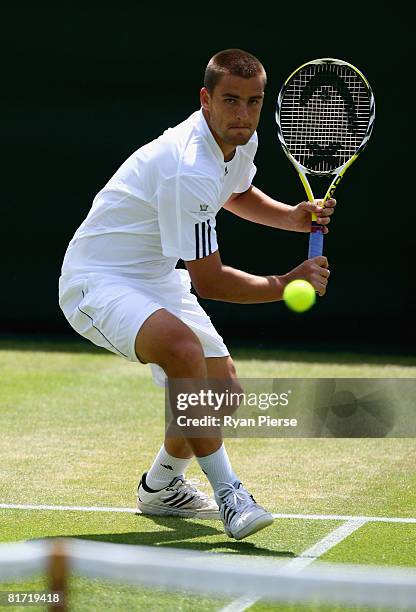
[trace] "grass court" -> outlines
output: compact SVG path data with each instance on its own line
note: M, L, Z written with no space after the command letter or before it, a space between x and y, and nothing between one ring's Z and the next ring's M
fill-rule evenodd
M235 470L258 501L276 515L301 515L275 518L274 525L238 543L225 536L221 522L138 516L133 513L137 480L151 462L162 441L164 424L164 391L153 384L148 367L130 363L82 342L56 342L0 340L0 476L0 504L10 506L0 508L0 542L10 542L61 535L109 542L190 549L219 554L256 556L287 564L346 522L345 517L368 517L362 525L322 555L319 560L342 563L416 567L416 447L414 439L231 439L225 442ZM293 377L416 377L416 359L410 357L298 352L287 350L237 348L232 351L239 375L244 378ZM71 610L154 610L207 611L224 609L231 600L157 591L75 577L71 581ZM337 611L344 608L271 604L259 601L251 606L250 611ZM0 589L43 589L46 583L41 576L22 583L0 585ZM109 511L42 509L41 506L106 507ZM208 484L194 461L186 477L200 479L208 491ZM34 506L38 509L16 508L12 505ZM124 508L126 512L113 512L114 508Z

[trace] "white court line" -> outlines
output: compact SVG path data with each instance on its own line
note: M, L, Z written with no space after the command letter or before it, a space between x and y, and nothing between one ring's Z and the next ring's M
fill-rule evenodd
M295 573L299 572L318 558L345 539L368 521L361 519L349 520L326 536L311 547L302 552L300 555L279 567L276 572L278 574L280 570L291 570ZM236 599L222 609L221 612L244 612L262 598L254 593L245 595Z
M399 523L416 524L416 518L395 517L359 516L346 515L302 514L294 514L274 513L272 517L276 518L310 520L324 520L349 521L381 522L386 523ZM130 513L133 514L139 513L136 509L123 507L86 506L49 505L29 504L12 504L0 503L0 509L35 510L75 511L86 512Z
M95 512L104 512L127 513L138 513L137 509L132 508L118 507L86 506L76 506L54 505L19 504L8 504L0 503L0 509L10 509L33 510L45 510L68 511Z
M386 517L364 516L340 515L324 515L302 514L293 514L273 513L273 518L301 519L306 520L336 520L340 521L361 520L368 522L404 523L416 524L416 518L396 517Z

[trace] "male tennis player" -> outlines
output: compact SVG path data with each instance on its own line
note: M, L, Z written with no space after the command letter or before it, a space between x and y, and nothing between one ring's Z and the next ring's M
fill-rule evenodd
M325 293L329 275L326 257L317 257L306 261L284 275L257 276L223 265L218 248L215 217L222 207L245 219L268 226L299 232L309 232L312 212L316 212L325 232L336 203L330 199L322 209L315 203L303 202L293 207L276 201L251 184L256 171L253 161L257 147L256 131L263 102L266 74L262 64L252 55L237 48L218 52L209 62L200 94L201 108L183 122L133 153L97 195L87 217L76 232L65 255L60 280L60 305L72 328L92 342L132 361L150 364L156 382L163 385L166 376L176 379L232 379L238 389L236 370L227 348L190 288L203 298L240 303L261 303L281 300L284 287L291 279L307 279L321 296ZM142 476L138 490L138 508L145 514L208 518L220 516L229 537L241 539L270 524L273 516L256 503L233 470L219 432L211 438L167 437L149 470ZM190 484L183 476L194 455L213 488L215 501ZM179 258L185 262L187 270L175 269Z

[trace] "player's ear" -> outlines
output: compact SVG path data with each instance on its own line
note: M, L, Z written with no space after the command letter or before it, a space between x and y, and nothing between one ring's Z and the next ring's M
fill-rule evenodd
M210 109L209 108L210 100L210 95L206 87L202 87L200 91L200 100L201 106L206 110Z

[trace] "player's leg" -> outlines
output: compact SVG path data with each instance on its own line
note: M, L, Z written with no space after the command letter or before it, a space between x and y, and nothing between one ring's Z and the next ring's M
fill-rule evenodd
M222 441L221 445L211 453L199 454L198 461L201 467L211 484L215 493L219 482L235 482L239 480L232 468L224 443ZM219 381L224 381L224 389L228 388L234 393L241 393L242 389L238 382L237 373L231 356L215 357L206 359L207 373L209 379L215 380L217 385Z
M189 327L174 315L164 309L160 309L150 316L138 332L135 345L137 357L144 363L155 363L161 367L169 378L201 381L208 377L208 367L200 341L196 335ZM180 457L187 458L192 457L192 453L197 456L211 453L218 449L222 442L221 431L217 428L217 436L210 438L193 438L186 440L182 437L169 437L168 445L170 450L175 451Z
M228 387L231 381L235 391L239 390L238 380L231 357L205 359L201 344L193 332L177 318L162 309L151 316L141 329L136 339L136 353L140 360L156 363L162 367L169 378L196 379L196 383L207 377L224 380ZM229 460L222 442L221 432L218 428L211 438L187 438L188 443L195 454L200 466L212 484L226 533L231 537L241 539L256 532L272 523L272 516L256 503L232 470ZM138 507L143 513L185 516L197 516L201 518L213 518L218 508L202 493L178 475L167 487L157 490L150 488L146 474L144 474L138 489ZM161 452L167 453L166 446ZM160 466L151 466L157 470ZM173 462L175 458L168 457ZM162 468L166 470L166 464Z
M186 441L182 436L168 436L165 443L161 448L149 471L142 476L138 493L138 506L141 511L148 514L171 515L187 517L214 518L218 517L218 507L215 502L184 479L184 472L194 453L206 455L216 451L222 444L220 429L217 437ZM158 364L164 371L168 377L179 379L193 379L199 381L207 378L207 366L200 341L191 329L175 316L163 308L152 314L144 323L137 334L135 346L137 356L140 361Z
M198 462L212 485L217 503L220 509L220 517L223 522L227 534L237 539L241 539L273 523L273 516L262 507L256 503L254 499L242 484L240 479L234 472L227 452L223 442L218 450L206 456L197 457ZM229 389L232 385L232 391L238 394L244 392L238 381L236 370L231 356L217 358L210 358L206 359L208 378L217 380L223 380Z
M178 436L174 434L168 429L162 446L146 476L146 481L149 487L155 490L161 489L169 484L173 477L184 475L185 471L194 455L194 451L182 435ZM228 381L233 378L238 384L235 368L230 356L222 358L206 358L206 371L209 378L225 379ZM221 439L211 440L202 438L197 454L203 457L211 456L213 452L221 449L221 453L226 453L222 448ZM228 460L224 464L224 470L218 466L217 477L221 480L232 481L231 467ZM154 328L167 319L163 313L154 318ZM193 368L187 374L193 374ZM152 353L154 359L158 358ZM237 386L234 390L238 392ZM184 332L188 332L187 328ZM174 367L178 367L176 363Z

